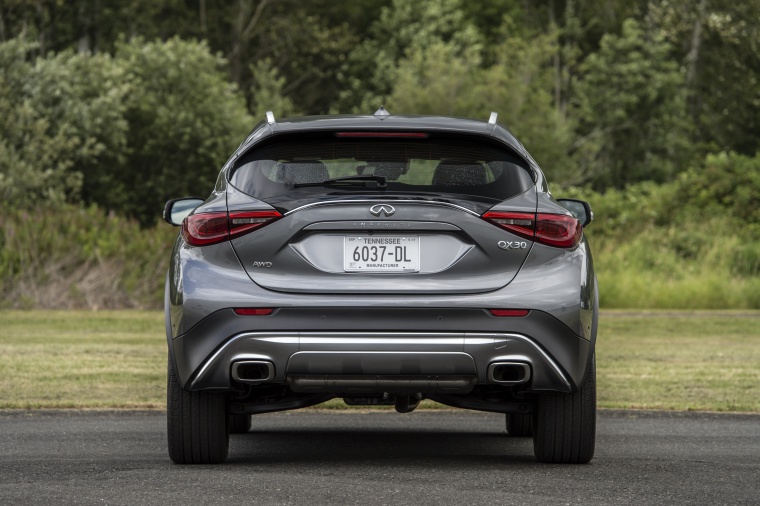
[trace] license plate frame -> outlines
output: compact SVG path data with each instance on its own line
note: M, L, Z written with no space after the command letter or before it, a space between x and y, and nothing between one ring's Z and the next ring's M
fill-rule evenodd
M369 273L410 273L419 272L421 255L421 238L417 236L404 235L384 236L344 236L343 255L344 271L348 273L364 272Z

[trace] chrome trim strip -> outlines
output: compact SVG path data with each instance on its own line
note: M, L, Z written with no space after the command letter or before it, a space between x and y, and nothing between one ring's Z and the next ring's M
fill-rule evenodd
M484 345L495 342L495 338L521 340L531 346L551 367L568 388L571 389L571 384L556 362L531 339L523 335L510 333L462 333L400 332L276 332L246 332L234 336L223 345L208 359L203 364L193 379L192 384L202 377L206 370L228 347L238 340L249 338L264 341L294 344L304 339L310 344L330 344L341 338L346 339L351 338L371 340L375 339L408 344L417 336L419 344L430 343L435 343L435 339L456 339L460 343L463 337L465 347L463 353L473 357L466 351L468 345ZM491 358L491 362L514 361L527 361L527 357L511 355L503 355ZM272 361L272 358L264 355L243 354L235 356L234 360L246 359L251 360L265 360ZM425 352L429 353L460 353L458 352ZM336 353L334 350L324 353ZM376 353L390 353L386 351Z
M267 342L277 343L284 344L299 344L299 336L288 335L284 336L260 337L256 340Z
M299 332L300 343L308 342L315 344L328 344L332 343L334 339L348 339L352 338L369 340L373 339L384 340L388 339L392 342L402 342L402 339L417 339L416 342L421 343L431 342L431 338L444 339L457 339L460 344L463 338L469 334L461 332L388 332L366 331L351 332L343 331L330 332L319 331L315 332ZM486 335L490 336L491 332Z
M481 338L486 335L490 335L496 338L512 338L521 340L532 346L554 370L556 374L560 377L569 389L571 389L571 385L565 375L553 359L542 349L534 342L530 339L519 334L482 333L478 334L466 334L465 341L466 345L468 341L468 335L477 336ZM513 355L503 355L505 356L493 357L492 362L517 360L519 361L523 359L523 357L517 357Z
M195 385L198 379L202 377L208 368L228 347L239 339L243 339L249 337L265 341L269 341L276 340L283 343L288 342L297 343L299 338L297 333L243 333L237 335L230 339L215 352L211 357L206 360L198 371L194 376L190 386ZM263 355L251 354L240 354L235 356L233 360L261 360L272 361L271 357ZM288 337L292 341L287 341Z
M442 352L438 351L427 351L423 352L417 351L364 351L360 350L348 351L324 351L318 350L316 351L304 350L293 353L293 356L300 355L315 355L319 354L330 355L350 355L352 354L373 355L449 355L466 356L472 358L468 353L460 351L446 351Z
M304 205L289 211L283 215L287 216L299 211L309 208L324 205L347 204L363 204L375 202L378 200L330 200L332 201L317 202ZM479 218L479 214L467 208L454 204L436 201L414 200L392 200L393 203L408 204L436 205L441 206L448 207L463 211ZM368 221L371 220L377 221L377 218L368 218Z
M352 336L341 337L321 338L301 337L300 342L301 345L307 344L311 345L318 344L340 344L344 343L349 344L367 345L372 344L399 344L408 345L425 344L450 345L463 346L463 337L438 337L422 339L418 339L403 337L396 338L390 337L380 338L358 337Z
M343 230L350 228L361 230L386 231L398 231L402 232L406 229L432 231L461 231L460 227L449 223L406 220L401 221L397 220L381 220L353 220L321 222L313 223L305 227L304 230Z

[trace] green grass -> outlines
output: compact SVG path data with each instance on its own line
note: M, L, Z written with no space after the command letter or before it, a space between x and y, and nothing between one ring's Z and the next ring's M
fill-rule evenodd
M0 408L152 408L165 406L166 343L162 313L155 311L5 311L0 314Z
M660 312L636 314L631 312L603 312L600 322L597 350L599 405L603 407L690 410L731 411L760 411L760 311L725 311L721 312L668 313Z
M652 229L634 234L627 240L603 238L596 240L592 237L590 242L594 255L595 267L599 280L601 306L606 309L621 308L651 309L662 308L684 310L743 309L760 309L760 243L751 243L720 229L717 223L702 226L715 233L702 231L697 224L689 224L683 236L670 230Z
M165 384L166 350L162 313L154 311L0 311L0 408L13 409L56 408L162 408L165 404ZM618 311L602 313L597 351L599 407L614 408L760 412L760 311L675 313ZM335 400L320 406L337 409L345 407L341 401ZM440 407L432 402L423 407Z

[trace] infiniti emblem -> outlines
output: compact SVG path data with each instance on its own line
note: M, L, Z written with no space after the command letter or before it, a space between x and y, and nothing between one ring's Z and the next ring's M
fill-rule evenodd
M371 207L369 211L373 215L379 217L381 214L385 214L385 216L390 216L394 214L395 210L393 206L385 204L380 204Z

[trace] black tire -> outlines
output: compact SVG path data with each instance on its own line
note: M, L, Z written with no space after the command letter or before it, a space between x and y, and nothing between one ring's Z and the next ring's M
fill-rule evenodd
M511 414L506 414L506 430L509 435L515 437L528 437L532 436L533 414L523 414L513 413Z
M229 432L232 434L246 433L250 430L252 426L252 422L251 415L228 414L229 422Z
M593 355L586 375L578 391L571 394L553 393L543 394L539 397L538 408L533 433L534 453L537 461L549 463L587 463L593 458L595 446L596 412L596 389L595 360Z
M178 464L212 464L224 462L228 455L229 429L226 413L225 395L221 393L190 392L183 389L176 375L171 359L169 358L167 388L167 430L169 455L172 461Z

